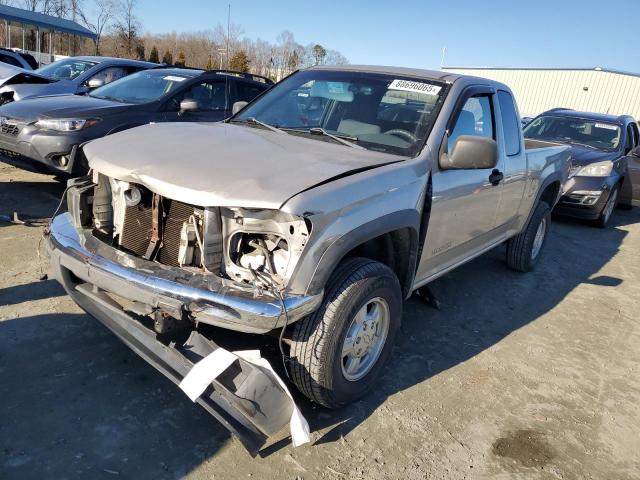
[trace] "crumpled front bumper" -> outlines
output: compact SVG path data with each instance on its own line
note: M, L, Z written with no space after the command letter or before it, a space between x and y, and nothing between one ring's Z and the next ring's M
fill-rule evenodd
M250 333L265 333L283 326L285 321L283 302L290 324L314 311L322 301L322 295L300 296L285 296L281 299L267 292L257 293L253 287L224 279L215 275L189 271L185 269L166 266L129 255L102 242L86 231L78 231L70 214L66 213L54 218L50 230L48 244L52 265L72 272L77 277L98 288L138 303L172 314L177 318L188 312L196 321L232 330Z
M152 330L144 325L109 294L166 311L205 311L223 317L223 322L236 325L241 321L259 330L267 331L277 325L281 312L279 304L268 300L239 295L231 296L231 288L218 278L218 291L203 291L196 288L196 279L185 272L182 278L168 279L175 270L150 262L138 263L137 259L104 245L115 256L106 259L99 254L99 241L90 235L84 235L76 229L70 214L62 214L53 220L47 240L52 270L57 279L76 303L106 326L134 351L175 383L180 383L194 365L219 347L196 330L192 331L188 339L180 342L163 343ZM264 368L240 358L217 378L196 401L239 438L251 454L255 455L265 443L268 437L278 432L289 423L294 407L292 400L273 375ZM307 296L302 299L288 297L283 300L295 315L303 315L311 301Z

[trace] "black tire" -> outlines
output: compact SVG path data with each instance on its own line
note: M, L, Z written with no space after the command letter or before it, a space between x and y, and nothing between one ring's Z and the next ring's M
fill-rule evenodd
M604 207L598 218L595 222L596 226L603 229L607 227L609 223L611 217L615 209L618 204L620 189L619 184L616 184L611 191ZM610 203L613 202L613 205Z
M536 207L525 229L519 234L507 241L507 245L506 260L509 267L517 271L524 272L530 271L535 267L541 256L548 237L549 228L551 224L551 208L546 202L540 201ZM539 227L543 221L546 222L544 237L540 248L535 256L533 254L534 241Z
M313 401L329 408L338 408L346 405L363 396L373 385L391 351L401 318L402 308L402 295L399 282L393 271L385 265L375 261L363 258L348 258L341 262L331 276L325 288L325 297L319 309L311 315L295 324L292 334L290 371L292 380L301 392ZM386 302L389 308L389 319L386 340L376 361L362 378L352 381L346 379L343 373L342 347L352 320L360 309L373 299L380 297Z

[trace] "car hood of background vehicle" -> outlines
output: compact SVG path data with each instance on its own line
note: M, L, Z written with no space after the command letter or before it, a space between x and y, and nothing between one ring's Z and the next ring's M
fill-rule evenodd
M402 157L353 148L316 139L306 138L259 128L231 124L163 123L142 126L90 142L83 148L91 169L110 177L143 185L160 195L194 205L277 209L296 194L333 178L370 168L402 160Z
M120 112L127 109L131 105L118 102L86 96L72 95L56 95L26 99L22 101L9 103L0 108L0 116L17 119L23 121L32 122L44 117L51 118L82 118L99 117Z
M584 166L590 164L609 160L613 161L622 155L618 151L610 152L572 145L571 148L571 163L574 165Z
M18 67L6 64L0 64L0 86L4 86L5 84L18 83L23 83L23 80L27 77L34 77L46 83L52 82L52 80L42 75L38 74L33 71L28 70Z

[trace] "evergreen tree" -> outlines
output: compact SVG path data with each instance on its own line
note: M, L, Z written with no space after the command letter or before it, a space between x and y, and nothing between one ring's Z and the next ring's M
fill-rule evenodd
M151 51L148 62L158 63L160 62L159 55L159 53L157 47L154 45Z
M183 51L180 51L178 55L178 56L177 60L175 64L176 66L185 67L186 61L185 55Z
M232 70L245 73L249 71L249 59L247 55L243 50L240 50L234 54L231 58L229 65L230 70Z
M162 59L162 63L169 65L173 65L173 57L171 52L167 49L163 55Z
M138 60L144 61L146 57L145 47L143 43L139 42L136 46L135 48L136 54Z
M313 56L315 60L315 65L317 65L322 64L327 54L327 52L325 48L318 44L317 44L313 46L312 51Z

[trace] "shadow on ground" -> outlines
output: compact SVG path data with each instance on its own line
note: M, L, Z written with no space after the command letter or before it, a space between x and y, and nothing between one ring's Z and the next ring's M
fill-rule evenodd
M48 314L0 321L0 478L111 478L118 473L123 478L179 478L214 456L230 438L226 430L120 342L87 314ZM391 395L420 384L491 347L516 330L550 311L580 284L591 283L610 289L624 280L598 275L599 270L616 254L626 234L619 226L640 222L640 210L617 213L612 228L600 230L572 222L555 223L543 258L536 271L527 275L509 271L504 264L504 249L500 247L434 282L431 287L442 305L438 311L413 298L405 304L402 327L391 360L369 396L349 407L335 411L313 406L299 395L295 395L314 431L329 429L315 444L334 442L362 423ZM0 290L0 299L12 298L14 303L61 294L47 282ZM263 346L276 369L282 370L272 338L248 336L246 347ZM262 451L266 457L290 444L285 439Z

